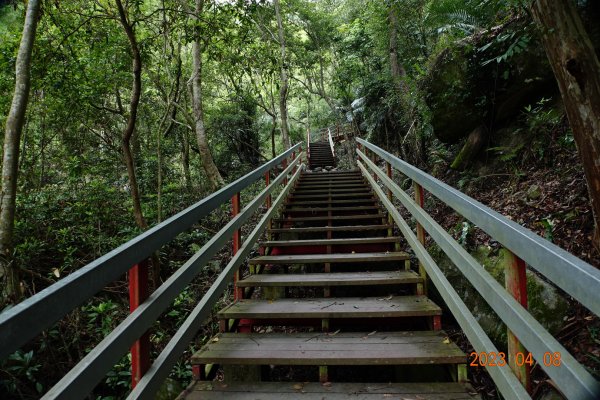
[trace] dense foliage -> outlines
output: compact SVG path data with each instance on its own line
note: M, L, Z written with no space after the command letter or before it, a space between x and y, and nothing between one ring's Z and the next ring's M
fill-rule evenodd
M287 103L292 144L305 139L306 132L341 122L353 124L361 135L422 167L444 174L453 160L461 169L488 156L500 161L504 170L517 176L528 161L550 162L557 147L575 153L572 133L566 125L558 91L527 7L521 1L499 0L289 0L281 2L286 53L283 61L276 17L271 0L205 0L199 15L192 0L124 0L128 21L136 37L141 58L141 97L131 144L143 215L151 226L207 195L213 187L202 157L207 157L197 139L198 114L192 92L194 42L201 46L201 88L204 121L210 154L221 176L229 182L285 149L281 136L280 93L282 68L289 72ZM34 50L30 98L21 142L13 264L20 270L22 296L30 296L141 232L134 220L131 184L124 161L121 135L131 115L129 103L132 92L132 50L113 0L48 1L43 1ZM110 287L0 365L0 397L37 398L109 332L128 313L124 280ZM25 10L25 1L0 1L0 126L5 124L14 86L14 70ZM168 276L221 226L228 210L221 210L160 252L162 280ZM160 350L219 268L218 260L183 293L153 331L153 353ZM96 390L97 398L122 398L130 388L129 359L125 356ZM457 145L477 127L484 126L483 145L463 153ZM594 2L579 1L579 5L597 46ZM184 386L192 375L183 359L170 376ZM476 180L476 173L467 171L458 178L461 184ZM0 299L0 309L11 306L9 297ZM215 326L208 326L199 338L208 337ZM550 136L556 145L546 146Z

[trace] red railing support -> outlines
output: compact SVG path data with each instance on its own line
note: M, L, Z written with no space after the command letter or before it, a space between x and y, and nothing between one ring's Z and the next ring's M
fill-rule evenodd
M417 294L427 295L427 277L425 269L423 264L419 260L419 274L423 280L423 283L417 285ZM423 208L424 204L424 191L423 187L419 184L413 180L413 184L415 201L419 207ZM417 222L416 227L417 238L422 245L425 246L425 231L422 225Z
M526 265L524 261L509 250L504 248L503 252L505 264L505 286L507 291L526 309L528 308ZM521 382L526 390L531 393L530 371L531 369L530 364L526 362L520 363L517 360L521 354L523 358L527 358L527 351L516 336L508 328L507 332L508 344L508 356L509 364L515 375Z
M131 267L128 273L130 312L132 312L149 297L149 263L147 259ZM132 346L130 350L131 354L131 369L132 387L135 387L142 377L150 367L150 347L149 332L145 332Z
M233 233L232 255L234 255L238 252L241 245L241 230L239 229ZM233 196L231 200L232 206L232 218L236 217L240 211L240 193L238 192ZM234 300L239 300L243 298L243 288L239 288L237 285L239 278L239 271L236 271L234 275Z

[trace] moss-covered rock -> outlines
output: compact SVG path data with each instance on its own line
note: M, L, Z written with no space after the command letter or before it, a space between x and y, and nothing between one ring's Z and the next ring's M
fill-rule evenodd
M431 252L446 276L485 331L498 347L505 348L507 339L506 327L480 294L474 289L458 269L437 247ZM567 315L569 304L559 291L539 277L536 273L527 270L527 287L529 306L529 311L535 319L539 322L552 334L558 333L562 326ZM504 272L505 258L509 254L502 250L496 254L492 249L486 246L480 246L470 254L481 264L483 268L504 287Z

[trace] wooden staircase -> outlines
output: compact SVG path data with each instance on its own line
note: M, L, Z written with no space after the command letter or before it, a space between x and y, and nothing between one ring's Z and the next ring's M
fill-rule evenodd
M332 153L330 145L327 141L318 141L310 143L310 147L309 166L310 169L330 167L335 167L335 159Z
M222 331L192 357L196 381L181 395L184 399L338 399L350 397L357 399L404 398L409 399L467 399L480 398L466 384L466 356L441 330L441 308L423 294L422 278L411 269L410 256L399 250L404 239L392 235L392 225L358 170L315 173L303 173L261 245L261 255L249 261L251 274L237 283L248 295L218 312ZM212 381L216 368L206 368L212 364L223 367L223 381ZM320 157L313 165L325 165Z

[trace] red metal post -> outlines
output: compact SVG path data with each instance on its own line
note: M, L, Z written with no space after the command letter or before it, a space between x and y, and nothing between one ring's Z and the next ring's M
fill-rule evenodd
M286 157L282 162L282 167L284 171L286 169L288 165L288 161ZM287 186L288 182L288 180L287 176L286 176L283 181L284 186Z
M235 255L238 251L241 245L241 232L238 228L233 234L233 239L232 254ZM240 211L240 194L238 191L232 198L232 218L238 215ZM239 278L239 270L234 275L234 300L239 300L243 298L243 288L239 288L237 285Z
M130 312L132 312L149 297L149 264L147 259L131 267L128 273ZM150 347L149 332L145 332L132 346L130 350L131 354L131 367L132 387L135 387L150 366Z
M294 152L296 151L292 152L291 161L292 163L295 160L296 156L296 152ZM296 169L296 167L295 165L292 171L292 173L295 173Z
M427 295L427 277L425 269L423 264L419 261L419 274L424 282L417 285L417 294ZM423 208L424 204L424 192L423 187L419 184L413 180L413 184L415 201L419 206L419 207ZM425 244L425 231L421 224L417 222L416 227L418 241L424 246Z
M502 251L505 263L505 286L507 291L526 309L528 308L527 287L526 266L525 262L509 250L503 249ZM508 328L507 332L508 340L508 358L510 367L528 392L531 392L530 366L527 362L522 365L517 365L517 354L527 354L526 350L517 337Z

